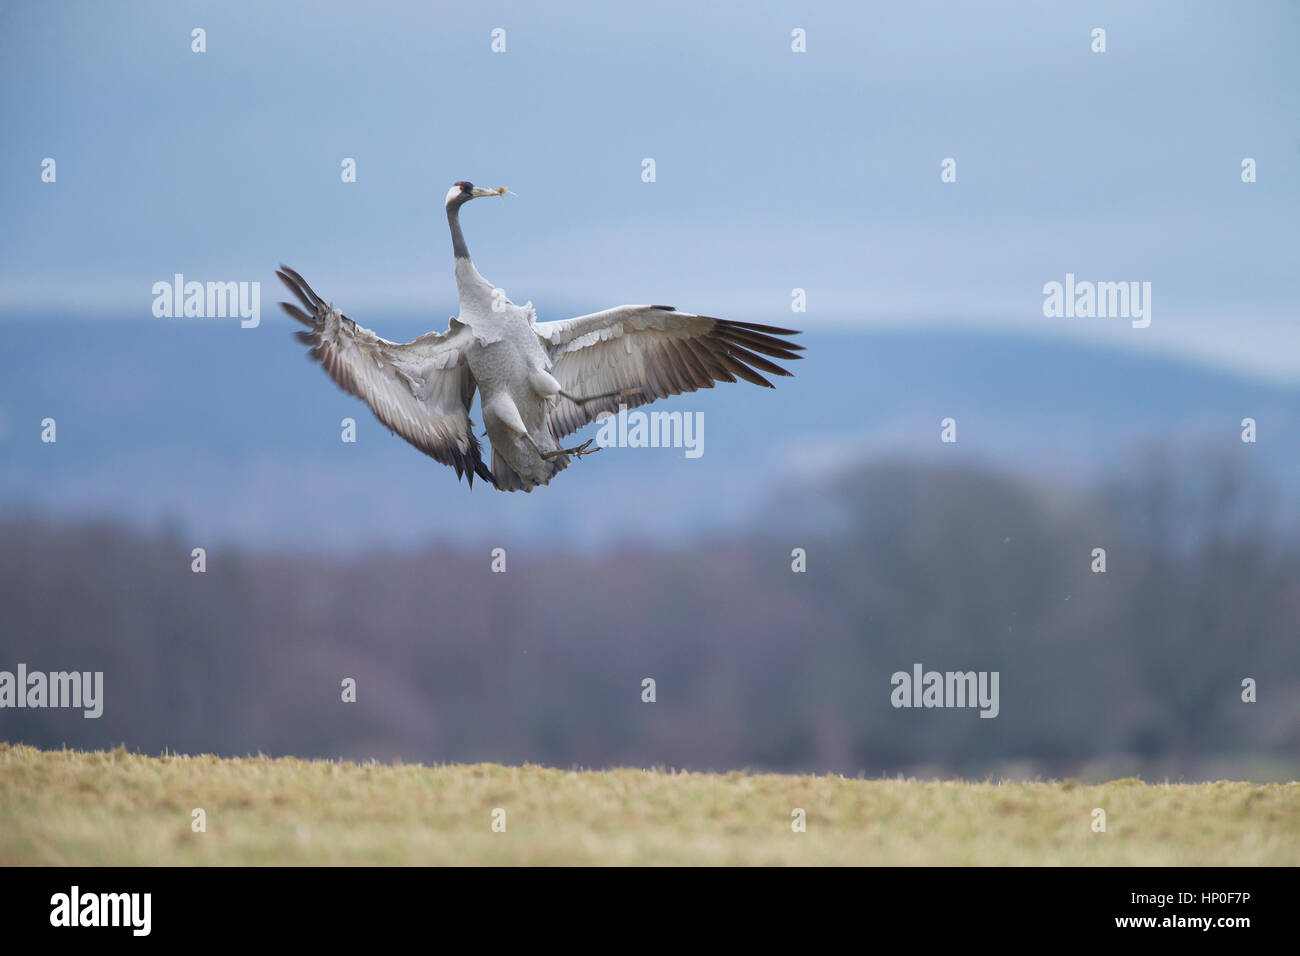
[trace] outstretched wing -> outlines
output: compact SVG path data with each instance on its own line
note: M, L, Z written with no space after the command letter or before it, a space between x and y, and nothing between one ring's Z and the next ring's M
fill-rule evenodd
M325 303L294 270L284 266L276 273L307 311L284 301L280 306L309 329L295 335L310 348L309 356L320 364L340 387L367 402L379 420L425 454L467 476L471 488L475 474L494 484L494 478L484 461L468 415L477 385L463 357L463 349L472 342L467 328L456 323L445 333L428 333L405 345L384 340Z
M566 393L578 398L605 396L579 405L561 396L550 411L550 428L556 439L572 433L605 412L616 412L621 403L630 408L672 395L712 387L715 382L734 382L739 378L768 388L774 387L760 372L784 376L793 374L763 356L795 361L803 347L778 336L798 335L798 331L680 312L668 306L627 305L572 319L534 324L534 329L550 354L551 372Z

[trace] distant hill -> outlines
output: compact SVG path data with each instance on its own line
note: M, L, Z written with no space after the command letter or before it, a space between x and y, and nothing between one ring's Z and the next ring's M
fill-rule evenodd
M7 322L0 397L0 509L118 517L148 525L183 527L198 538L264 547L348 550L359 545L416 545L432 538L537 545L604 545L630 536L674 540L703 529L743 527L777 490L830 475L861 459L894 458L988 464L1025 477L1084 482L1115 472L1156 448L1204 449L1237 457L1282 490L1292 513L1291 490L1300 487L1300 392L1187 364L1046 339L945 332L806 332L807 357L771 392L741 385L676 398L655 407L705 413L704 455L688 461L680 449L611 449L577 463L552 486L523 497L458 486L451 472L411 450L304 358L287 321L267 315L257 330L204 320ZM372 321L386 337L404 340L443 322ZM1259 422L1259 443L1243 446L1238 436L1244 416ZM957 445L939 443L939 422L946 417L957 419ZM358 443L340 442L340 421L349 416L358 422ZM58 445L39 442L40 421L57 420Z

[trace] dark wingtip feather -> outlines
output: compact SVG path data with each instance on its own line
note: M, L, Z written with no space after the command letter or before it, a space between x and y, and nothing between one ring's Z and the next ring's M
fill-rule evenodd
M282 301L279 303L283 311L304 325L314 329L316 323L313 318L293 304Z
M280 271L276 273L282 282L309 313L316 311L317 306L305 293L299 276L297 281L286 274L286 268L282 266ZM291 274L296 277L292 270L287 270Z
M795 330L760 324L744 322L713 317L706 317L711 319L720 326L753 334L757 334L761 337L778 336L788 336L802 334L801 330ZM773 339L786 347L798 347L783 339Z
M737 376L753 384L773 388L772 383L748 366L744 361L728 352L724 357L729 369Z
M770 361L750 351L731 341L728 347L731 354L749 366L776 375L792 377L793 373Z
M282 264L277 274L309 311L314 311L324 305L324 301L319 297L296 271Z
M478 474L480 478L489 483L494 489L498 487L496 479L494 475L488 467L480 458L476 458L474 465L474 473ZM472 475L469 481L472 487Z
M717 319L717 321L742 328L771 335L792 335L801 334L801 330L796 330L755 323L751 323L732 320L727 320Z
M803 357L790 350L789 343L783 340L757 333L740 330L729 327L719 329L719 336L728 342L782 360L798 360Z

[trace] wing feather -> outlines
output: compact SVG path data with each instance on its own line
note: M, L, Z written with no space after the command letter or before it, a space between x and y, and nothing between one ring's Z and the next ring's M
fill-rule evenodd
M276 273L304 308L282 301L283 310L309 329L295 333L299 341L310 347L309 356L320 364L339 386L368 403L378 419L418 449L466 478L472 488L475 474L495 485L494 479L484 460L468 414L477 385L462 355L470 340L466 327L454 323L446 333L428 333L405 345L384 340L323 301L296 271L284 266Z
M576 397L607 396L579 404L561 396L550 411L550 428L557 440L577 430L603 413L617 411L620 404L631 408L662 398L741 379L760 386L775 387L760 372L786 377L792 373L769 359L799 360L802 347L783 337L798 334L796 330L685 313L666 306L628 305L563 321L537 323L533 326L552 362L551 374L559 381L563 391Z

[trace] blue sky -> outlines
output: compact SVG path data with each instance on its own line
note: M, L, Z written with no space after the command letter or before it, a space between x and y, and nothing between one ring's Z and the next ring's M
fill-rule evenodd
M9 3L0 8L0 114L7 147L1 152L0 315L148 317L153 283L182 271L189 279L261 281L268 316L275 265L287 261L357 319L381 332L386 317L426 313L437 328L456 307L442 199L452 180L511 186L519 198L476 202L463 216L470 247L484 275L550 318L636 300L803 326L941 325L1053 335L1186 356L1279 381L1299 382L1300 67L1294 54L1300 10L1295 3L990 4L678 3ZM1095 280L1152 282L1153 326L1136 331L1121 319L1044 319L1041 286L1070 273ZM793 287L807 289L808 314L790 316ZM1259 182L1241 183L1240 161L1256 158ZM958 182L940 183L940 161L957 159ZM358 182L340 182L342 158L357 159ZM1090 52L1092 28L1107 29L1107 53ZM40 162L55 157L59 181L41 183ZM190 52L190 30L206 29L207 53ZM807 30L807 53L790 52L793 28ZM657 182L641 182L642 158L656 159ZM490 51L493 28L506 29L506 53Z

